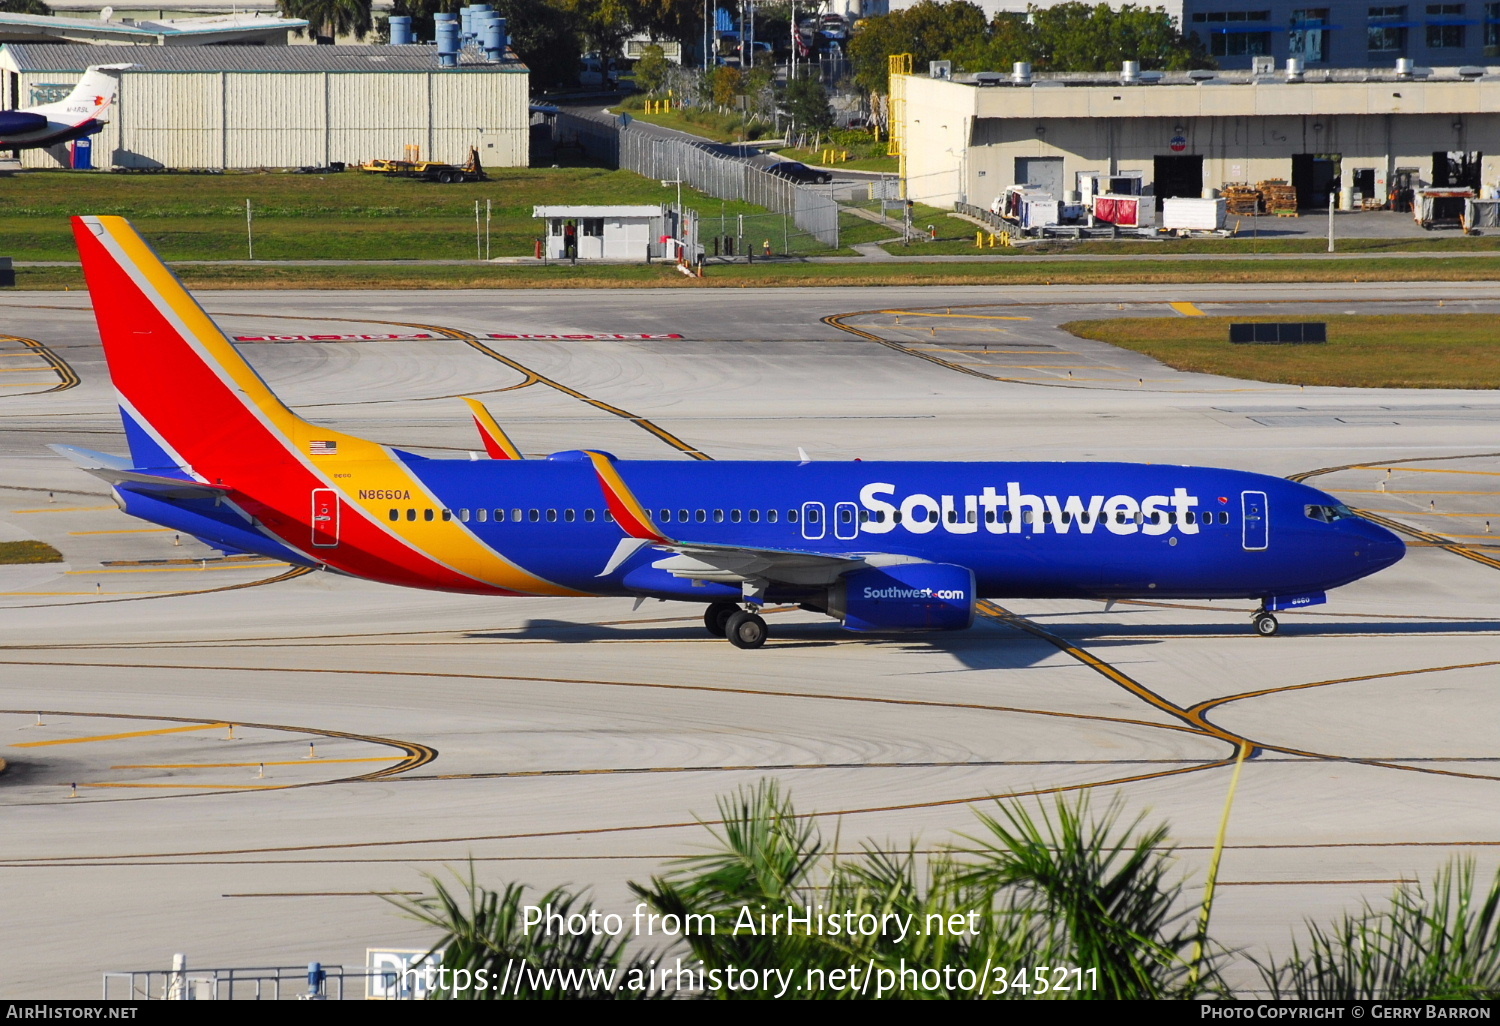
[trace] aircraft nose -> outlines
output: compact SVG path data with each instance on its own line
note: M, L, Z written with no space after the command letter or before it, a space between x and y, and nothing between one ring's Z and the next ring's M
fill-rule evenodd
M1360 557L1369 565L1372 573L1392 565L1402 559L1406 553L1406 546L1399 536L1385 528L1375 524L1366 522L1361 525Z

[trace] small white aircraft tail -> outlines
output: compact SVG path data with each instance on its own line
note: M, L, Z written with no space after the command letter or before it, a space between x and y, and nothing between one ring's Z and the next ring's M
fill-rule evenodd
M63 100L27 109L31 112L43 115L53 122L76 125L88 120L107 120L106 112L115 100L119 85L119 72L136 65L127 63L121 64L90 66L68 96Z

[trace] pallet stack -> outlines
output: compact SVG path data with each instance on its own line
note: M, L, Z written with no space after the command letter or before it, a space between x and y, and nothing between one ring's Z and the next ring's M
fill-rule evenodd
M1254 216L1261 212L1262 195L1259 190L1252 188L1246 183L1226 183L1222 191L1226 204L1226 213L1235 216Z
M1258 183L1258 188L1263 196L1266 211L1280 217L1299 217L1296 189L1283 180L1268 180Z

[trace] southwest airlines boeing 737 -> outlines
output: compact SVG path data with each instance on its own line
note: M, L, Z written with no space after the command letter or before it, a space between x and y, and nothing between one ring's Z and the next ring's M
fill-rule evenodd
M225 553L251 553L391 584L485 595L626 596L704 602L706 629L742 648L760 647L768 634L758 610L769 601L825 613L853 631L950 630L970 627L979 598L1256 599L1255 631L1276 634L1275 611L1322 603L1326 592L1390 566L1405 554L1402 541L1321 491L1282 479L1226 469L1096 462L735 462L623 461L601 451L575 450L524 460L481 404L468 400L490 459L432 459L309 423L287 409L126 220L115 217L76 217L74 228L130 451L129 459L59 445L57 449L111 484L125 513L192 535Z

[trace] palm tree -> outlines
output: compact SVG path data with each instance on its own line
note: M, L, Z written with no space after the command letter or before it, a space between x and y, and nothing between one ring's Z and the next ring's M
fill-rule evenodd
M362 41L372 28L371 0L277 0L279 13L284 17L305 19L308 23L318 44L332 44L338 35L351 35Z

